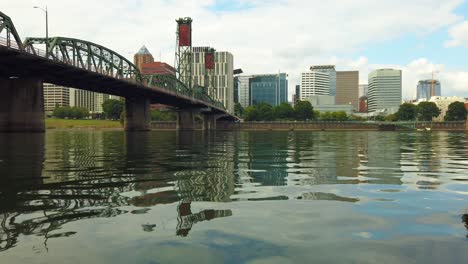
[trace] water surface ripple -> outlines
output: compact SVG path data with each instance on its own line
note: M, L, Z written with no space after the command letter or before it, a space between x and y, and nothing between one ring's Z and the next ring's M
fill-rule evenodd
M172 132L127 133L115 131L55 131L42 134L0 134L0 263L193 263L195 259L200 263L462 263L468 262L468 134L441 132L251 132L181 133Z

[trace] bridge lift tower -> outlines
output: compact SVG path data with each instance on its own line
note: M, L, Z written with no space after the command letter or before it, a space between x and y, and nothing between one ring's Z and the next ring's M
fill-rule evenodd
M212 98L218 98L217 95L217 91L214 80L215 76L215 49L213 48L207 48L205 51L205 75L204 86L205 86L207 90L207 94Z
M175 65L176 71L176 77L191 90L193 90L192 65L193 61L192 54L192 20L189 16L185 18L180 18L175 21L177 22L176 45Z

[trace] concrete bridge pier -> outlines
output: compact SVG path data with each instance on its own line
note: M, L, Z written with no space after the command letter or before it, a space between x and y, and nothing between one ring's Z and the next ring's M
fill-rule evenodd
M205 131L216 130L217 115L209 114L203 114L202 116L203 120L203 124L202 129Z
M185 110L180 110L178 111L177 120L177 130L194 130L195 128L195 114L196 114L192 109L189 109Z
M124 125L125 131L131 132L144 131L150 131L150 123L151 119L150 112L150 100L146 98L142 97L129 97L131 98L126 98L125 103L125 121Z
M42 80L35 78L0 78L0 91L2 95L0 97L0 132L45 132L45 114L44 107L43 84Z

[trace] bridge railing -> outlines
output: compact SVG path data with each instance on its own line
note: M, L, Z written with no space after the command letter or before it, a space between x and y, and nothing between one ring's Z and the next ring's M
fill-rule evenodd
M7 38L1 37L0 38L0 46L4 46L9 48L17 50L21 50L21 49L18 44L14 41L8 40Z
M135 79L123 78L124 80L136 83L141 83L147 86L162 89L173 92L177 94L195 98L221 109L225 109L224 105L220 102L213 99L204 91L205 87L196 87L192 90L188 88L182 83L174 77L160 76L142 76L141 82ZM63 56L62 54L56 51L48 54L45 50L36 47L32 45L25 45L23 49L17 45L17 43L13 41L8 41L6 38L0 37L0 46L4 46L13 49L21 51L57 62L97 73L116 78L118 78L115 73L113 74L111 70L103 67L96 67L90 64L80 65Z

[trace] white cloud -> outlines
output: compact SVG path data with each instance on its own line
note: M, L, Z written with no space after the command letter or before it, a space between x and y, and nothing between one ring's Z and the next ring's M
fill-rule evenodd
M242 68L247 73L275 73L280 69L290 74L290 89L299 82L300 72L307 70L312 64L336 63L340 70L369 69L379 64L370 64L365 57L347 62L336 58L347 58L349 53L361 51L368 45L391 40L405 34L427 34L434 31L460 22L462 18L453 12L463 1L459 0L419 0L415 1L397 0L327 0L249 1L239 0L239 8L247 4L250 8L242 10L214 12L210 7L217 1L213 0L184 1L166 0L123 0L119 1L107 0L94 1L88 0L75 1L51 0L46 1L32 0L13 1L9 0L0 0L1 11L11 16L22 37L44 35L44 14L31 6L48 4L49 12L50 35L68 36L87 40L106 46L129 58L145 43L156 58L161 51L163 60L172 64L174 60L176 18L190 16L194 19L193 35L195 46L212 46L219 50L227 50L234 54L236 68ZM429 62L417 61L401 67L417 72L404 75L419 76L418 72L425 72L431 66ZM463 83L466 76L463 72L445 76L455 78ZM363 71L360 79L367 80L367 72ZM460 87L453 91L462 91ZM404 82L413 83L412 79Z
M461 46L468 47L468 21L464 21L464 22L458 24L454 26L449 30L449 34L451 38L451 40L447 41L445 44L446 47L452 47Z

